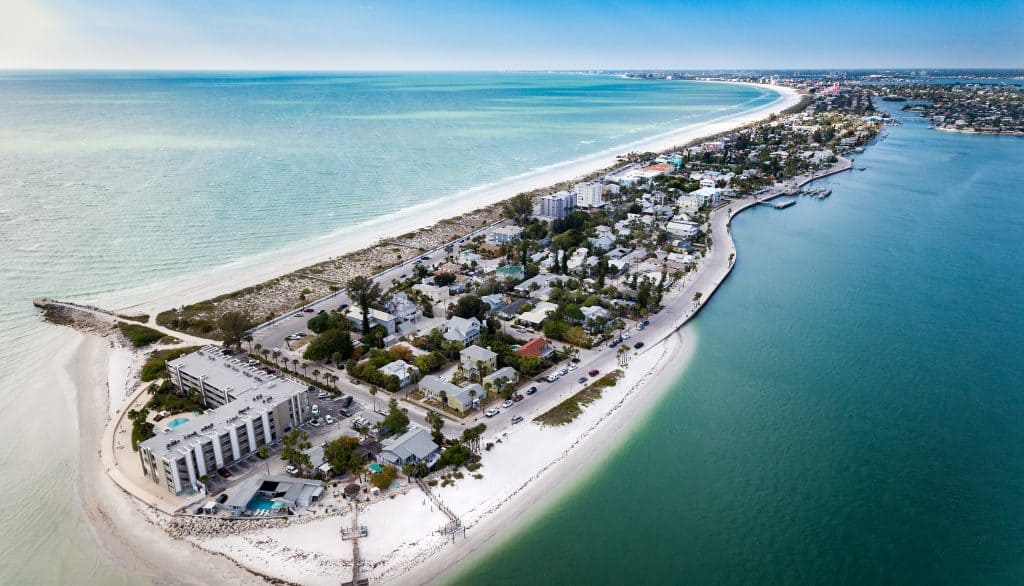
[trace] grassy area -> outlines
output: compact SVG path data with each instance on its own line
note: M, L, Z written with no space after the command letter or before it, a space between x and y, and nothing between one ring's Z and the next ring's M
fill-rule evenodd
M128 315L119 314L118 317L135 322L144 323L148 322L150 316L148 314Z
M142 325L123 322L118 322L118 326L123 335L137 348L146 346L155 342L164 337L164 334L156 330Z
M146 360L141 369L140 378L143 382L153 381L166 374L166 362L174 359L198 349L197 345L182 348L154 351Z
M534 420L542 425L551 426L560 426L571 422L581 414L583 407L592 403L601 397L602 389L614 386L622 374L622 370L615 370L601 377L585 388L539 416Z

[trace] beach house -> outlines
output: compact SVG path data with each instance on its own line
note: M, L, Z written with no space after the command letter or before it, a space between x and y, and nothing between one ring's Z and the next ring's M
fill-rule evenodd
M464 372L472 378L478 378L493 372L496 368L498 355L489 349L475 345L471 345L460 351L460 363Z
M461 387L434 375L426 375L419 381L419 388L426 398L441 400L442 395L447 406L463 414L474 407L484 395L483 387L476 383Z
M434 441L429 431L420 427L411 427L407 432L398 437L388 438L381 442L381 450L377 457L378 461L385 464L400 467L408 463L424 462L429 466L434 464L440 456L440 448Z
M484 389L490 392L494 392L504 385L515 384L519 379L519 374L513 367L503 367L484 377L481 382Z
M464 318L458 316L454 316L440 325L445 339L463 344L467 346L477 339L481 333L481 323L476 317Z
M546 358L552 354L555 349L546 338L539 336L532 339L522 346L515 350L515 355L521 357L528 357Z
M378 368L379 372L385 375L389 375L396 376L399 381L399 387L403 387L413 382L419 376L420 370L415 366L407 363L403 360L396 360Z

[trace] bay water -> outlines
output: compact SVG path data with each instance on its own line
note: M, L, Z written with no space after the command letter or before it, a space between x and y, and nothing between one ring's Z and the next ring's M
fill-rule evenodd
M738 251L735 271L695 321L700 341L691 365L635 431L587 477L528 527L509 533L493 552L453 579L456 584L1020 584L1024 577L1024 241L1024 139L948 133L930 129L927 122L883 103L905 122L856 159L858 169L818 183L834 189L828 200L803 199L783 212L760 206L743 213L731 224Z

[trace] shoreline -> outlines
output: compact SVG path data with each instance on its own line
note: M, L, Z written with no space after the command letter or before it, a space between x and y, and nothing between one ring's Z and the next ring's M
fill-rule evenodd
M512 530L519 530L554 501L589 478L614 451L670 387L672 382L682 373L693 354L695 342L689 328L683 326L691 315L687 315L678 326L642 354L652 356L660 349L662 359L642 372L632 369L628 373L641 377L620 400L609 408L593 405L591 416L599 411L600 419L585 429L574 429L575 439L570 449L543 467L541 471L521 484L495 507L470 524L475 530L461 548L450 548L443 543L439 551L428 551L426 557L403 569L402 574L380 576L387 582L406 583L442 580L452 575L453 567L463 569L468 561L484 554L502 541L497 538L497 529L514 518L521 519ZM80 475L83 484L90 485L81 497L96 536L104 549L115 554L120 563L148 569L146 573L163 574L182 580L181 569L162 554L163 562L156 562L147 549L135 549L134 544L144 541L138 535L156 532L142 537L152 540L156 551L166 550L167 542L173 542L178 549L217 554L212 556L183 556L187 558L219 559L228 565L218 568L219 572L236 571L243 565L228 556L190 542L172 538L151 521L139 523L137 505L107 475L110 471L91 470ZM243 260L236 266L208 271L182 278L180 286L151 285L165 289L161 294L146 301L124 307L131 310L150 309L146 313L199 300L287 272L286 264L295 269L313 262L342 254L347 246L355 251L379 236L375 233L360 238L358 244L349 232L359 230L357 225L316 240L334 239L339 249L308 253L308 257L294 256L261 264L255 275ZM746 113L688 127L652 139L641 150L663 151L690 141L740 127L791 107L800 101L800 94L791 89L766 86L779 92L779 97L769 104ZM445 217L493 204L517 193L543 187L607 167L616 162L617 155L607 155L612 159L603 165L599 157L589 160L585 169L579 161L570 162L570 168L531 177L528 181L543 184L535 187L516 187L513 191L493 190L465 203L466 208L435 210ZM98 451L87 448L106 437L108 424L120 418L116 415L99 420L90 420L80 411L83 461L88 453L95 455ZM376 219L381 237L432 224L437 218L430 216L420 216L406 221L417 226L400 225L388 218ZM75 354L78 370L88 367L84 344ZM257 569L245 567L248 576L260 582L270 576ZM246 280L239 281L231 277L241 272L246 272ZM118 511L117 520L110 518L107 507ZM651 380L658 373L663 374L670 369L677 372ZM547 473L555 467L562 473L558 476ZM93 437L87 436L97 424L99 428ZM109 358L102 361L102 369L108 369ZM216 282L211 283L209 273L216 273ZM86 504L101 513L97 518ZM717 282L722 283L732 265ZM140 289L122 295L138 295ZM571 480L562 482L567 471ZM113 373L108 372L107 385ZM409 569L416 567L415 576ZM587 458L594 452L598 457ZM107 402L100 405L105 411ZM119 499L124 502L113 505Z
M769 103L749 111L687 126L607 149L591 155L566 161L457 192L450 196L294 243L276 251L258 253L217 266L103 297L104 305L120 312L155 315L164 310L202 301L266 281L342 255L353 253L386 239L428 227L448 218L470 213L501 202L517 194L550 187L556 184L577 179L616 165L620 156L629 152L661 152L768 118L798 104L803 95L791 88L744 82L718 82L703 81L694 83L726 83L773 90L779 96Z

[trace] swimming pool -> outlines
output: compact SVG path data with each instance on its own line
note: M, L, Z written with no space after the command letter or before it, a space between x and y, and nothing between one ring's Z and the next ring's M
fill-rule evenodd
M275 502L274 500L261 495L255 495L250 501L247 506L247 509L252 510L276 510L283 507L285 503L279 502Z
M179 426L180 426L189 421L189 418L185 417L178 417L167 423L167 429L174 429Z

